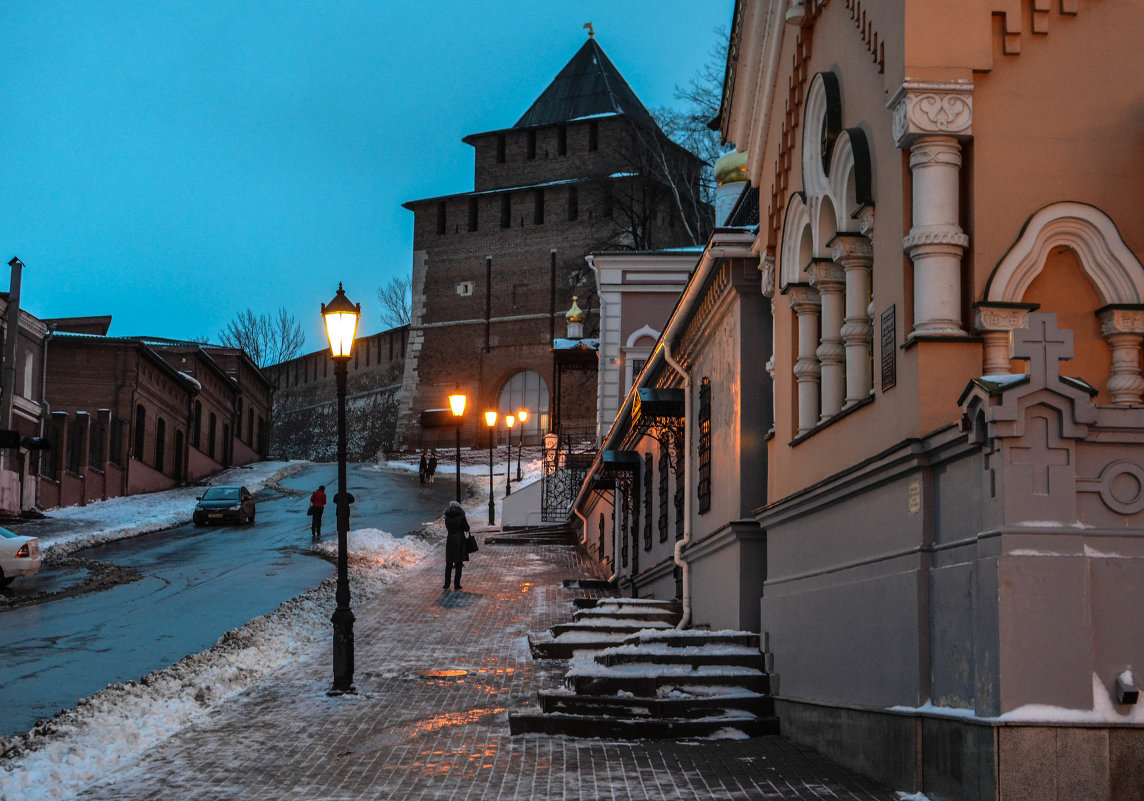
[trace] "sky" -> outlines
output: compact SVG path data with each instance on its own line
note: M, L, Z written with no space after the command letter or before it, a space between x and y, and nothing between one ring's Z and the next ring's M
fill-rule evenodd
M413 215L402 202L473 189L473 150L460 139L468 134L511 127L586 40L585 22L592 22L598 42L649 109L678 104L673 93L698 73L730 26L734 0L482 0L175 1L41 0L8 4L4 11L5 64L0 83L0 256L24 262L20 306L38 318L112 315L111 335L216 339L239 312L274 313L282 307L304 327L306 353L326 347L319 311L343 282L348 297L362 306L361 335L383 331L376 290L391 279L411 272Z

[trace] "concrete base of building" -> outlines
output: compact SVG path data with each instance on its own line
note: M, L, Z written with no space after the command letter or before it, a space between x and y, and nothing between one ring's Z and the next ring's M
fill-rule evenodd
M776 697L775 708L784 736L812 747L845 766L897 788L911 792L922 791L933 801L1055 801L1062 798L1144 801L1144 727L1135 725L1011 723L821 705Z

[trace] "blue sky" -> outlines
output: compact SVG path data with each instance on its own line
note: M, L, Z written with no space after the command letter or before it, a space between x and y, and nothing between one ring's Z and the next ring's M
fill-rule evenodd
M121 2L9 2L4 12L4 67L0 85L0 256L23 260L22 306L37 317L113 315L111 334L214 338L230 319L248 307L261 314L284 307L305 326L307 351L324 347L318 304L331 300L340 280L363 309L363 334L380 330L376 290L392 276L410 272L413 218L403 201L472 189L473 157L463 135L512 126L582 44L591 20L600 44L649 108L674 104L673 89L694 77L718 41L714 29L730 27L733 0L501 1L392 0Z

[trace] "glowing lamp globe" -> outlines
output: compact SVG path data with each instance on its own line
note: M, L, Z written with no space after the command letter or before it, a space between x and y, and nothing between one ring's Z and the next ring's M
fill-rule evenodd
M340 282L335 296L330 303L321 305L321 312L324 317L332 358L349 360L361 312L360 304L354 304L346 296Z

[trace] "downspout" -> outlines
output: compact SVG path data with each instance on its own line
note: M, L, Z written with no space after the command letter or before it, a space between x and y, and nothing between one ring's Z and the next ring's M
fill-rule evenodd
M691 616L691 586L689 566L683 556L683 550L689 545L692 536L691 515L691 499L690 472L688 462L692 444L692 405L691 376L673 356L671 349L671 340L665 337L663 353L667 364L682 377L685 395L685 409L684 413L685 429L685 444L680 466L684 483L684 536L674 544L674 562L680 567L682 582L682 615L676 629L684 629L688 627Z
M47 398L46 390L47 370L47 359L48 345L54 334L54 325L48 323L46 332L42 342L41 369L41 390L40 397L41 411L39 423L39 438L43 440L45 433L45 420L51 416L51 406ZM37 467L37 479L35 485L35 493L34 508L40 508L40 467Z

